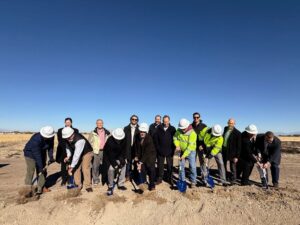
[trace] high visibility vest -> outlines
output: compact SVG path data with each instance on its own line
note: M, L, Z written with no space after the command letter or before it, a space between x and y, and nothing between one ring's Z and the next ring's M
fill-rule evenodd
M185 133L184 133L179 129L178 128L173 138L174 144L176 147L180 147L181 151L183 152L182 156L185 157L189 156L191 152L191 151L195 151L196 149L197 136L196 132L192 129L189 131Z

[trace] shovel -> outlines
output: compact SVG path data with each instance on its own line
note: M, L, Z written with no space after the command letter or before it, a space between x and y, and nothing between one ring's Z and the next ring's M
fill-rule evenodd
M137 188L134 182L133 173L133 171L131 171L130 174L130 181L134 189L134 192L139 194L143 194L144 191L141 189Z
M113 191L117 183L118 183L122 168L118 167L116 172L116 176L113 182L113 185L110 191L107 192L108 197L109 196L113 195Z
M207 173L204 178L206 181L208 185L211 189L212 191L215 186L214 180L213 179L210 175L209 169L210 169L208 165L208 161L207 159L205 163L206 165L206 169Z
M181 162L180 157L180 152L178 156L179 158L178 164L179 166L179 178L176 185L178 189L181 193L185 193L187 188L187 185L185 180L181 180L181 178L180 174L182 170Z

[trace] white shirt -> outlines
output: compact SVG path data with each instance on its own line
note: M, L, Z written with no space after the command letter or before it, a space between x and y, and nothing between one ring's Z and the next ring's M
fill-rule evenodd
M133 146L134 134L135 134L136 126L137 125L130 125L131 127L131 146Z
M84 147L86 141L83 139L79 140L75 143L75 149L71 165L72 168L74 168L77 164L83 151ZM67 148L66 151L67 151L67 155L68 159L72 155L70 149Z

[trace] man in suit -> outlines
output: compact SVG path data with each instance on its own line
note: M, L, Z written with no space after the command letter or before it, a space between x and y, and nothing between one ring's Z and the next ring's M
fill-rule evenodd
M56 154L56 162L61 164L61 178L62 176L61 186L62 186L66 185L68 177L67 168L68 166L64 160L67 156L66 147L66 140L62 138L62 132L63 128L60 128L57 133L58 143ZM69 118L69 117L65 119L65 127L69 127L73 128L74 132L75 133L79 133L79 130L75 128L72 127L72 118Z
M268 170L270 167L272 178L273 187L278 188L279 184L279 175L280 169L279 167L281 159L281 142L278 137L275 136L273 132L269 131L264 134L261 134L257 135L256 142L256 147L258 155L258 160L260 160L262 166L258 167L262 179L262 183L264 187L267 187L268 179L264 180L264 176L263 178L262 173L263 169Z
M139 134L139 129L138 120L139 120L137 115L132 115L130 118L130 123L128 126L124 127L124 129L126 144L125 150L126 152L126 162L127 160L126 169L126 180L128 181L130 176L130 172L132 169L132 160L135 158L136 154L133 146L136 141Z
M224 140L222 148L222 153L224 164L224 165L226 172L227 180L231 180L231 183L235 183L236 181L237 176L236 172L236 164L237 164L241 149L241 132L237 129L235 127L235 120L232 118L228 120L228 124L229 125L224 128L223 136ZM228 177L227 167L227 163L229 160L230 166L230 177Z

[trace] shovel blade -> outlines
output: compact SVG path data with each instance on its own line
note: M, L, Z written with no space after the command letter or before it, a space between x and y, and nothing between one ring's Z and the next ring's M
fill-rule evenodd
M187 186L186 181L178 180L177 185L178 190L183 193L186 192Z

